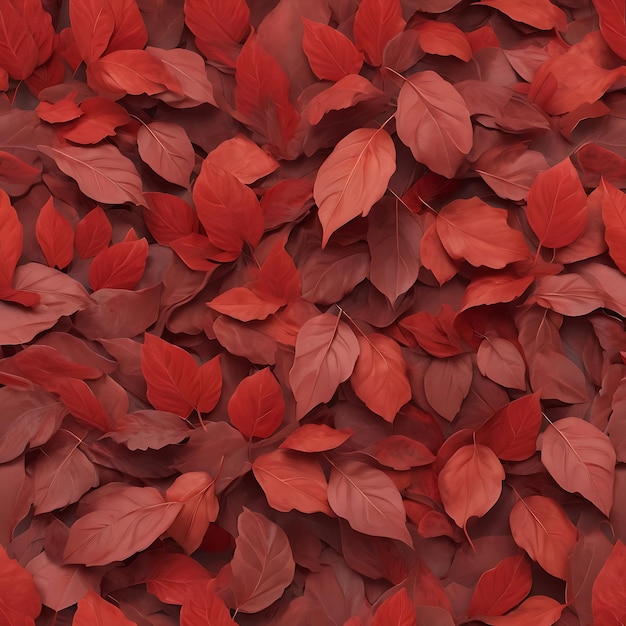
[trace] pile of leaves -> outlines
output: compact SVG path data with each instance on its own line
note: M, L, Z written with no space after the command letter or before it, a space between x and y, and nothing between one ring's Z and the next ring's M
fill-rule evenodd
M270 624L280 626L618 625L626 621L626 193L626 19L619 1L597 0L1 0L0 19L0 625L214 626Z

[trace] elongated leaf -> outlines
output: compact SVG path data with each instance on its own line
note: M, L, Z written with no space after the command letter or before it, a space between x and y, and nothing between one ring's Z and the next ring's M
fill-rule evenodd
M537 176L528 194L526 214L531 227L539 239L539 245L554 248L559 248L573 243L582 233L586 226L588 217L587 198L577 172L569 158L568 158Z
M396 120L398 136L410 149L415 159L437 173L449 178L453 177L472 147L473 135L469 112L463 99L453 86L433 71L428 70L414 74L407 79L400 90Z
M386 45L392 38L404 29L405 23L402 17L402 8L399 0L362 0L355 15L354 28L354 35L357 46L365 53L366 60L370 65L379 66L382 61L382 55Z
M464 260L477 267L482 265L496 269L500 269L513 262L523 260L529 257L529 251L521 232L510 227L507 222L507 214L505 210L491 207L476 197L468 199L456 200L446 205L439 213L436 224L437 232L446 251L453 259Z
M540 595L536 595L528 598L518 607L506 615L496 617L486 616L480 616L481 621L492 626L525 626L530 623L536 626L552 626L558 622L564 607L564 606L551 597Z
M397 539L410 546L412 541L406 526L406 515L401 496L391 479L382 472L358 461L342 461L336 460L332 465L328 489L328 501L333 511L339 516L347 520L353 529L368 535Z
M541 30L550 30L554 28L561 30L565 30L567 23L567 18L564 12L548 0L532 0L528 1L522 0L484 0L477 2L475 4L492 7L502 12L512 19L519 22L529 25Z
M501 615L514 607L529 594L532 584L532 578L530 565L527 559L523 554L502 559L498 565L482 574L475 588L468 610L468 616L481 615Z
M42 604L31 573L26 570L15 560L9 558L4 546L0 545L0 625L5 626L32 626L41 612Z
M184 550L189 555L199 548L210 523L215 521L219 512L219 504L215 494L215 481L207 472L199 471L197 472L188 472L179 476L167 490L165 495L167 502L179 502L183 504L176 518L169 528L168 533Z
M364 58L362 53L358 51L350 40L336 29L326 25L303 18L304 26L304 33L302 46L311 67L316 76L321 79L336 81L350 74L358 74L362 66Z
M105 144L90 148L85 148L74 146L64 146L60 148L53 148L45 146L39 146L40 151L54 160L61 171L76 180L82 192L96 201L111 204L122 204L129 201L140 205L144 204L141 180L132 161L122 155L117 148L109 144Z
M63 269L73 260L74 232L71 225L65 217L54 207L52 196L43 206L38 216L35 229L37 240L45 255L48 266Z
M340 383L348 379L352 373L359 353L358 340L348 325L339 317L327 313L313 318L303 325L298 334L295 350L295 360L289 375L289 381L297 403L296 417L300 419L319 403L326 402L331 399Z
M146 333L144 339L141 367L146 381L148 398L156 409L172 412L186 419L195 406L198 393L198 366L191 355L181 348L165 341L151 334Z
M207 301L207 306L218 312L244 322L248 322L254 320L264 320L270 315L276 313L280 307L287 303L280 299L269 297L262 297L246 287L235 287L219 295L208 303Z
M263 610L280 597L287 586L291 583L295 569L295 564L288 539L283 530L260 513L256 513L244 508L238 519L237 525L239 534L236 540L235 552L230 564L232 577L230 585L235 601L235 607L239 612L254 613Z
M355 392L368 407L372 411L382 417L389 422L393 422L400 408L411 399L411 389L406 372L406 364L402 356L399 345L389 337L378 333L372 333L366 336L359 335L357 339L359 344L359 355L350 381Z
M180 502L167 502L154 487L119 486L118 485L96 504L91 511L77 520L70 529L68 540L63 553L65 563L81 563L89 566L104 565L125 559L145 549L163 533L168 529L182 507Z
M320 512L331 516L332 512L328 503L326 478L318 460L298 453L283 449L279 449L256 458L252 466L254 475L264 492L271 507L279 511L288 512L295 509L304 513L311 513Z
M17 263L22 253L22 246L23 228L21 223L18 218L17 213L11 204L10 199L4 190L0 189L0 290L4 291L12 288L13 277Z
M385 193L389 180L396 168L394 145L388 133L382 129L359 129L352 132L341 140L320 168L316 178L313 192L315 201L319 208L318 215L323 228L322 247L326 245L333 232L359 215L366 216L372 207Z
M537 445L541 450L542 463L561 487L570 492L577 492L597 506L608 517L613 503L613 491L616 457L615 450L609 438L595 426L579 418L567 417L551 424L542 435Z
M304 424L292 433L281 443L280 447L305 452L320 452L333 449L341 445L350 438L353 432L344 430L336 430L324 424Z
M565 580L568 569L568 558L577 543L577 530L559 504L552 499L544 496L537 495L518 500L511 511L509 520L512 534L515 541L534 560L546 571L556 577Z
M38 64L39 54L38 48L25 20L19 13L11 1L3 2L0 8L0 65L13 79L22 80L29 77Z
M151 122L140 127L137 136L137 144L139 153L143 161L149 165L155 172L168 181L184 187L188 185L190 176L195 164L195 155L193 147L184 129L176 124L165 122Z
M136 626L135 622L127 619L121 610L113 604L105 600L93 590L89 590L87 593L78 603L76 612L73 617L72 626Z
M232 424L245 436L249 438L255 437L266 438L270 436L277 430L281 423L285 412L285 404L281 387L269 368L265 368L242 380L233 393L228 404L228 413Z
M438 483L442 500L446 513L467 533L466 528L468 520L474 516L482 517L492 508L499 498L502 490L502 482L505 477L505 472L495 453L485 446L475 444L461 447L448 460L439 474Z

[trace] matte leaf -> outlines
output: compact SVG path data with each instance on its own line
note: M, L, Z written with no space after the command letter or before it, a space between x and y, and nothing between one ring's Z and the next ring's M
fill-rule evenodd
M536 495L525 498L519 499L512 508L509 519L512 534L515 541L534 560L547 572L553 576L565 580L567 575L568 567L568 558L576 544L578 534L576 528L569 519L561 506L554 500L545 496Z
M63 269L70 264L73 258L74 234L73 228L66 218L54 207L52 196L43 206L38 216L35 229L37 240L49 266Z
M331 508L338 516L347 520L353 529L368 535L397 539L410 546L412 541L406 526L406 515L399 492L390 478L383 472L358 461L347 460L343 461L333 461L328 488L328 500Z
M386 626L391 624L399 626L414 626L416 622L416 614L414 606L405 588L401 588L399 591L384 601L377 609L371 626Z
M93 590L89 590L85 596L78 602L76 612L73 617L72 626L136 626L136 622L127 619L124 614L118 607L104 599Z
M111 3L104 0L69 0L69 14L72 31L79 52L82 59L89 64L101 57L107 48L115 29L115 14Z
M16 561L8 556L4 546L0 545L0 625L5 626L32 626L41 612L42 604L31 574Z
M342 139L319 169L313 191L316 204L319 208L318 215L323 228L322 247L326 246L331 235L339 228L359 215L366 216L372 207L385 193L389 180L396 168L395 148L389 134L382 129L359 129L352 132Z
M106 289L133 289L141 278L144 272L148 255L148 244L146 238L133 241L122 241L98 252L91 263L89 270L89 281L93 290Z
M219 597L215 591L215 583L211 582L183 603L180 614L180 626L194 626L198 624L206 624L210 626L237 626L235 621L231 617L230 612L223 600Z
M29 77L38 64L39 56L38 48L29 29L26 21L19 13L16 7L10 1L2 4L0 8L0 65L13 79L22 80Z
M145 549L163 533L168 529L182 507L180 503L167 502L154 487L118 486L95 504L94 509L82 516L71 526L68 540L63 553L65 563L81 563L88 566L106 565L117 561L121 561Z
M577 492L597 506L608 517L613 503L613 489L616 459L615 450L609 438L594 425L575 417L567 417L550 424L539 440L538 446L541 451L542 462L551 475L562 488L570 492Z
M368 63L373 66L381 65L383 52L387 43L405 27L405 22L402 17L402 8L399 0L362 0L355 15L354 27L354 36L357 47L362 50Z
M526 390L526 368L524 360L519 350L508 340L498 337L486 338L481 342L477 352L477 365L482 374L497 383L503 386L522 390Z
M567 18L563 11L548 0L532 0L529 2L517 0L510 1L498 0L483 0L474 4L492 7L502 12L512 19L519 22L529 25L541 30L549 30L556 28L559 30L565 30L567 23Z
M96 206L79 222L76 228L75 241L76 251L81 259L86 259L94 257L108 247L112 236L112 227L104 211L100 206Z
M626 546L618 540L599 573L593 584L592 597L592 606L595 623L618 624L623 621L626 616L626 596L622 583L624 578L626 562Z
M609 254L617 266L623 273L626 272L626 256L624 244L626 241L626 195L609 182L603 179L601 185L603 191L602 202L602 218L605 228L605 239L609 249Z
M410 76L403 85L399 93L396 121L398 135L402 142L410 148L415 160L426 165L431 170L448 178L453 178L472 146L473 136L469 112L463 99L453 86L433 71L427 70Z
M289 381L297 404L296 417L300 419L319 403L330 401L339 384L351 377L359 352L359 343L353 332L340 316L336 317L330 314L324 314L315 317L304 324L298 334L295 349L295 360L289 374Z
M336 430L325 424L303 424L286 438L279 447L305 452L321 452L333 449L341 445L352 436L353 432L344 430Z
M551 626L557 623L563 610L564 606L551 597L540 595L536 595L528 598L518 607L506 615L497 617L481 616L481 621L492 626L524 626L530 622L537 626Z

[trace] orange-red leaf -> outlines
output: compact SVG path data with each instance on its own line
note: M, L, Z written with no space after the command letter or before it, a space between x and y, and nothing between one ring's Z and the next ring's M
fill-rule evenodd
M428 70L411 75L402 86L398 98L398 108L396 114L397 133L402 142L410 148L415 159L429 167L433 171L449 178L453 177L472 147L473 141L473 132L468 109L462 97L454 87L435 72Z
M50 267L57 267L62 270L73 260L74 233L71 224L55 207L51 196L41 209L37 219L35 230L37 240L44 253L47 262Z
M567 28L567 17L563 10L553 4L548 0L484 0L477 2L475 4L491 7L500 11L515 21L527 24L541 30L550 30L554 28L563 31Z
M197 626L201 624L208 626L237 626L236 622L231 618L230 612L224 601L219 597L215 591L215 582L211 581L203 586L205 588L200 588L183 603L180 614L180 626Z
M294 509L303 513L312 513L319 512L329 515L333 515L328 503L326 477L318 460L310 456L284 449L277 449L254 460L252 467L254 475L264 492L271 507L279 511L288 512Z
M94 291L107 288L112 289L133 289L142 277L145 269L148 253L148 244L146 238L133 241L123 241L101 251L94 258L89 269L89 281Z
M242 380L232 394L228 404L228 413L231 423L246 437L266 438L272 435L281 424L285 411L285 404L280 385L269 368L265 368Z
M526 214L530 225L539 240L539 245L552 248L563 247L575 242L584 230L588 219L587 197L577 172L569 157L556 165L538 175L528 193Z
M364 58L362 54L347 37L334 28L322 23L312 21L303 17L304 31L302 46L312 70L319 79L337 81L347 75L358 74L362 66Z
M626 195L609 182L603 179L601 183L601 187L603 192L602 199L602 218L605 228L605 239L609 249L609 254L619 269L626 274Z
M528 598L518 607L506 615L490 617L491 616L481 616L479 620L492 626L526 626L531 623L534 626L551 626L557 623L563 610L564 606L552 598L541 595L537 595Z
M168 502L179 502L183 504L176 518L168 529L168 533L184 550L189 555L199 548L210 523L215 521L219 512L219 503L215 494L215 481L207 472L201 471L183 473L166 491L165 497Z
M350 382L356 394L368 407L371 411L379 415L389 422L393 422L400 408L411 399L411 389L406 371L406 363L403 358L399 345L393 339L378 333L372 333L366 336L361 335L357 337L360 352Z
M281 443L280 448L285 448L305 452L321 452L333 449L341 445L351 437L354 432L347 430L336 430L325 424L304 424L292 433Z
M608 516L613 504L613 492L616 458L615 449L607 436L594 425L576 417L567 417L550 424L538 441L542 462L555 481L568 492L578 492Z
M416 622L416 613L413 603L409 597L407 590L404 587L383 602L376 611L372 626L414 626Z
M315 317L306 322L299 331L295 348L295 360L289 375L290 384L297 403L296 415L299 420L314 407L331 399L340 383L348 379L352 373L359 353L359 342L350 327L339 317L327 313Z
M136 626L136 623L128 619L118 607L102 598L102 597L92 589L78 602L76 612L73 617L72 626Z
M512 508L509 519L512 536L517 544L548 573L565 581L568 571L568 559L576 544L578 534L576 528L569 519L561 506L554 500L544 496L536 495L518 500Z
M319 169L314 186L314 198L319 209L318 215L323 228L322 247L326 246L331 235L339 228L359 215L366 216L372 207L384 194L392 174L396 168L396 151L390 136L384 129L372 129L362 128L352 132L341 140Z

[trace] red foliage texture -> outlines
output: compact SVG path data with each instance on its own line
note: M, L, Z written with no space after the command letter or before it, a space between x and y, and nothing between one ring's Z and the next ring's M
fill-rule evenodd
M227 626L288 626L617 625L626 622L626 195L626 20L622 3L610 0L0 0L0 626Z

